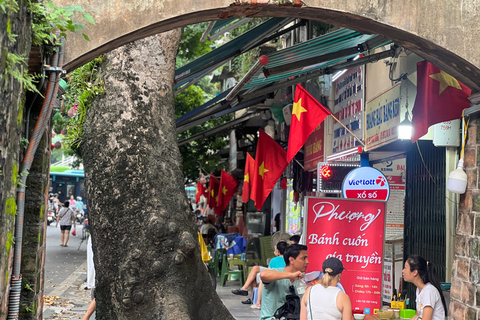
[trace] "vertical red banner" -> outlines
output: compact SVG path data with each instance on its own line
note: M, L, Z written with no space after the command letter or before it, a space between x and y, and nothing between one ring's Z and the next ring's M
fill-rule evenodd
M305 231L310 263L307 272L322 270L322 264L325 259L333 256L339 258L347 270L343 272L340 282L351 299L353 309L358 308L368 308L372 310L381 308L381 298L383 259L383 250L385 226L385 201L370 201L343 199L306 197L307 218Z

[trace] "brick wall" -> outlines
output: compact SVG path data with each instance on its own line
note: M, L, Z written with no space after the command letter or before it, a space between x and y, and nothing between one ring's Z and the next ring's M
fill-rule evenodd
M450 294L449 319L458 320L462 319L475 320L480 319L480 189L478 183L478 170L480 163L480 115L474 114L470 119L468 130L468 135L464 153L464 167L468 178L467 189L466 193L460 196L459 210L457 220L457 224L455 240L455 254L452 271L452 285Z

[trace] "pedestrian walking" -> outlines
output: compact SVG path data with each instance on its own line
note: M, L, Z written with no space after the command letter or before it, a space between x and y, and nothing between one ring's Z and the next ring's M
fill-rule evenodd
M66 200L63 207L60 210L57 216L57 220L56 227L60 224L61 234L61 242L60 246L68 247L67 243L68 243L71 228L73 223L74 229L75 231L76 227L75 214L69 207L70 201Z

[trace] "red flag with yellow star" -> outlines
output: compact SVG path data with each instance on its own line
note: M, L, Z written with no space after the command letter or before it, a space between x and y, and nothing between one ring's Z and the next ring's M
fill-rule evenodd
M208 191L208 195L207 199L208 205L212 209L216 207L217 200L218 198L219 180L212 174L210 174L210 178Z
M287 152L274 140L261 129L259 131L259 138L257 144L253 179L252 184L252 199L255 199L255 207L260 210L269 194L281 176L288 164L286 160Z
M324 120L324 119L332 113L321 104L313 97L299 84L296 84L295 97L293 107L288 146L286 161L289 163L302 147L310 135Z
M197 181L196 198L196 203L199 203L200 201L200 197L203 195L205 195L206 189L200 181Z
M251 155L247 152L247 156L246 161L244 173L244 180L242 194L242 202L247 203L250 197L250 192L252 184L253 176L255 167L255 161ZM252 200L256 200L253 197Z
M238 181L222 169L219 190L217 205L222 212L225 210L234 194L238 185Z
M427 133L430 126L437 123L461 118L463 109L470 107L470 101L468 98L471 94L471 90L463 84L428 61L422 61L417 63L417 94L412 114L413 116L412 123L414 131L412 137L412 142L414 142Z

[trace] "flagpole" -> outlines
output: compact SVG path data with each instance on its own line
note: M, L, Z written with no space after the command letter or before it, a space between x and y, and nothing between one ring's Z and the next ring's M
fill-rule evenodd
M304 166L295 158L293 158L302 169L304 169Z
M332 114L330 114L331 117L347 130L365 149L365 144L350 130L341 122Z

